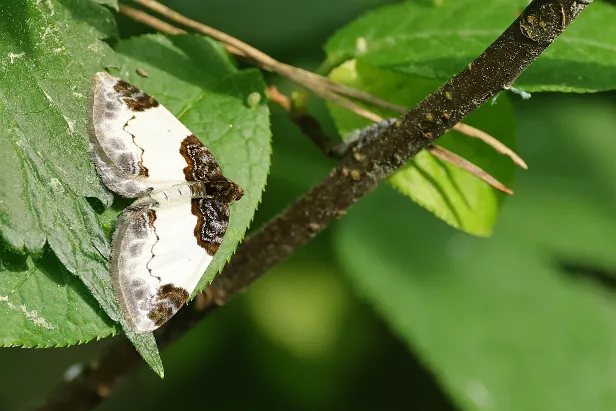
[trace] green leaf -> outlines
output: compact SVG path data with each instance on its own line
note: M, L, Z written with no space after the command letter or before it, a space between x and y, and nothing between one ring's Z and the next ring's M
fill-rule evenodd
M92 73L107 65L116 64L111 49L98 39L115 36L112 17L107 10L89 1L38 2L7 2L1 6L3 15L12 17L0 20L0 54L3 58L0 86L0 105L3 137L0 143L5 154L0 177L2 186L0 206L0 233L11 248L25 252L41 252L47 236L54 235L53 219L58 220L57 214L65 214L64 219L70 219L90 208L85 201L76 197L96 197L107 203L112 199L100 182L88 157L85 121L89 85ZM71 254L71 250L64 247L60 254ZM46 218L46 214L54 215L54 219ZM76 202L71 208L68 202Z
M89 0L70 0L37 2L30 0L25 2L9 2L2 5L3 15L11 17L0 20L0 55L5 56L0 83L0 118L3 137L0 141L4 159L0 167L0 232L4 244L10 249L2 252L4 261L9 252L41 254L46 241L65 270L78 276L90 292L67 279L59 263L41 261L40 269L30 260L19 263L14 275L1 275L0 283L7 323L22 324L22 328L4 328L3 345L64 346L106 337L118 330L109 320L122 321L119 306L113 294L107 263L109 252L108 241L85 197L95 197L108 204L112 198L101 183L89 159L85 124L91 76L105 66L117 64L112 51L101 39L116 36L114 21L109 11ZM128 336L145 359L162 377L162 365L152 336L135 338ZM72 333L76 325L90 321L92 315L92 294L109 318L100 312L101 318ZM61 287L52 293L62 293L57 300L48 300L45 292L50 290L50 277ZM11 264L3 264L2 270L11 270ZM32 328L30 323L43 326Z
M98 274L106 271L107 241L90 206L84 197L96 197L107 203L112 198L101 185L88 156L85 120L88 90L91 74L102 66L115 62L111 50L98 39L115 35L111 15L103 8L89 1L28 2L9 2L3 5L3 12L12 17L0 21L0 31L4 34L0 43L0 55L5 56L0 83L0 144L4 160L0 165L0 232L5 244L14 251L20 253L31 252L41 254L46 241L67 271L80 276L111 318L119 319L119 311L110 292L110 276ZM44 346L73 344L89 338L52 340L44 330L37 337L38 343L31 340L26 344ZM1 276L0 286L5 296L17 292L28 295L33 290L15 289L7 276ZM88 339L103 337L115 331L106 321L98 321L102 326ZM76 289L83 301L64 307L90 309L83 289ZM4 342L12 345L22 345L17 328L14 340ZM61 319L45 314L50 322L62 328ZM48 307L30 306L23 300L29 310L44 311ZM39 275L24 284L37 285ZM54 269L56 278L63 278L63 272Z
M441 160L426 151L423 151L388 180L396 189L452 226L475 235L486 236L491 234L501 204L506 196L465 171ZM333 70L331 76L332 80L352 86L406 107L411 107L438 87L438 82L377 69L351 60ZM482 168L507 186L512 182L515 166L511 161L480 141L452 131L438 140L438 144L458 154ZM485 105L470 116L465 122L489 133L511 148L515 149L515 121L512 108L507 98L501 95L496 105ZM343 135L369 124L367 120L330 103L329 108L339 132ZM380 111L383 116L398 116L396 113Z
M462 410L496 410L500 411L586 409L607 410L616 407L616 388L613 383L613 348L616 344L616 302L613 291L589 279L572 278L560 270L560 261L589 263L601 267L616 267L616 256L613 251L613 234L616 230L616 220L610 211L616 206L613 176L616 170L612 154L616 148L615 140L608 138L616 125L612 107L579 98L562 105L546 99L521 106L521 118L528 119L522 128L529 160L536 165L518 181L517 195L510 200L493 238L486 240L469 237L436 223L420 210L410 210L399 197L385 186L352 208L335 233L336 252L348 275L358 290L376 309L395 332L415 351Z
M232 255L242 238L253 217L266 182L271 157L269 114L265 96L265 85L258 70L239 70L232 65L223 49L216 43L204 37L191 35L166 38L162 36L145 36L122 42L116 50L122 55L120 76L154 96L183 122L208 148L215 156L225 175L240 185L244 190L244 198L232 205L230 223L222 244L194 293L203 289L216 275ZM135 73L139 67L149 73L149 78L144 78ZM260 102L253 104L255 91L261 95Z
M107 317L101 307L88 291L82 281L67 270L48 248L41 258L20 256L3 249L0 253L0 318L0 346L45 347L74 345L120 332L120 327Z
M444 81L461 70L484 51L514 20L528 2L521 0L495 0L487 2L482 0L466 0L462 1L446 1L440 6L434 6L426 2L407 2L383 7L359 18L336 33L326 44L327 66L333 67L355 56L361 61L380 68ZM616 41L616 7L610 4L594 2L536 62L517 79L515 85L529 92L540 91L584 92L616 89L616 55L613 51L613 45Z
M70 345L118 333L118 326L112 322L123 320L113 294L107 264L109 252L109 235L120 207L103 212L100 224L86 197L94 197L107 205L113 197L102 185L89 159L85 124L89 85L93 74L105 67L120 67L117 57L100 39L115 36L113 20L108 11L89 0L52 0L41 4L12 2L1 7L12 19L0 22L0 53L7 57L0 80L0 149L4 154L0 169L0 231L5 249L0 249L0 310L4 320L0 330L1 345L37 347ZM134 59L122 58L122 71L134 74L137 65L151 72L147 84L138 76L122 76L141 86L182 117L197 135L208 135L204 140L217 157L226 174L245 187L246 196L233 209L229 232L212 267L212 275L229 258L250 222L265 183L270 156L268 111L266 105L255 102L249 107L245 97L256 91L263 95L264 85L257 71L238 71L218 46L197 37L185 37L175 46L163 38L140 39L119 45L123 52L130 52ZM162 366L153 335L127 332L127 336L154 370L162 376ZM68 276L68 272L78 275L86 286ZM140 44L150 48L141 56ZM93 302L92 294L108 316Z

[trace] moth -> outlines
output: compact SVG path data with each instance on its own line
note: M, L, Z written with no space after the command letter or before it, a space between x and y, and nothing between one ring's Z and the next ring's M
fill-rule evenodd
M110 268L115 294L120 303L128 328L137 332L153 331L170 319L185 303L218 250L228 226L231 204L243 196L241 187L224 176L212 153L178 119L152 97L125 81L104 72L98 72L92 80L88 124L90 156L104 184L112 191L122 196L136 199L120 216L113 236Z

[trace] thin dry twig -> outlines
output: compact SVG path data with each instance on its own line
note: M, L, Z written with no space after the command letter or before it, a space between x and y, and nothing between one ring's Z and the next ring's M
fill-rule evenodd
M281 65L288 66L279 62L268 55L253 47L225 33L186 17L181 14L158 2L153 0L133 0L134 2L150 9L174 21L218 40L225 44L232 46L241 51L243 55L260 63L266 70L279 72Z
M123 14L135 20L143 23L161 32L162 32L174 35L179 35L188 33L185 30L178 28L159 19L143 11L121 4L119 4L119 13Z
M262 68L280 74L305 87L321 97L349 110L362 117L374 122L378 122L383 119L343 96L351 97L376 107L394 111L401 114L406 112L408 108L394 104L368 93L333 81L323 76L278 61L266 54L234 37L182 15L154 0L132 0L178 23L186 26L220 41L226 46L229 52L253 60ZM528 168L526 164L518 155L495 138L484 132L471 126L459 123L452 126L453 129L463 134L479 139L500 153L510 157L514 163L524 169ZM146 19L137 18L133 15L132 17L154 27L154 22L160 30L161 25L156 18L150 16Z
M454 130L470 137L479 139L499 153L508 156L515 164L524 169L528 169L528 167L524 160L512 150L504 144L489 134L481 130L464 123L457 123L451 128ZM389 109L398 113L402 114L409 110L409 108L393 104L377 98L371 99L371 104L378 107Z
M296 109L293 104L293 100L279 91L276 86L269 86L266 91L267 96L274 102L278 104L287 111L291 120L295 122L303 133L311 139L326 155L335 157L349 152L349 147L340 147L345 146L345 142L335 143L333 139L325 134L316 119L304 112ZM481 168L469 161L444 148L437 145L431 145L426 149L431 153L442 160L462 169L498 190L510 194L514 192ZM373 113L371 113L375 123L382 122L384 119Z
M222 42L223 44L231 46L240 51L242 56L250 58L256 62L263 68L269 71L275 72L288 78L309 89L320 96L354 112L359 115L372 121L377 121L373 115L362 107L340 95L336 95L334 91L349 95L367 102L377 102L382 106L393 106L385 101L358 90L334 82L322 76L278 61L270 56L240 40L216 29L191 19L154 0L133 0L134 2L150 9L169 19Z
M266 87L266 94L269 99L282 107L285 111L290 112L292 108L292 99L289 97L281 93L275 85Z
M452 129L473 138L476 138L482 141L494 149L499 153L508 156L515 164L524 169L528 169L526 162L516 153L504 144L484 131L463 123L457 123Z
M309 89L314 93L325 99L333 102L351 111L360 116L372 121L380 121L373 113L350 100L333 92L330 86L333 85L338 88L359 96L363 96L367 101L372 101L376 98L366 93L338 84L326 78L307 71L278 61L257 49L227 34L208 26L190 19L155 1L147 0L132 0L135 2L151 9L177 22L222 42L229 52L254 61L262 68L282 75ZM127 6L121 6L119 12L168 34L182 34L186 32L148 14ZM383 104L388 105L383 100L377 99Z
M438 145L432 145L426 149L435 156L462 169L487 183L498 190L508 194L513 194L513 191L500 182L488 173L473 163Z
M175 35L187 34L187 31L183 30L151 15L145 12L123 4L119 4L118 10L120 14L123 14L133 19L164 33ZM228 44L222 43L225 48L228 52L237 56L247 58L247 56L239 49Z

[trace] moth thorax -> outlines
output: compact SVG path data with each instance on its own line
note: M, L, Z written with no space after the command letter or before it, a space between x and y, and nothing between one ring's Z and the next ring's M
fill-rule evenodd
M201 198L206 197L206 188L202 182L188 182L190 183L185 183L174 185L164 189L151 192L149 196L151 198L160 204L163 203L168 203L183 200L187 198Z
M221 176L221 177L205 182L207 194L219 198L225 202L230 203L240 199L243 195L243 191L238 185L226 178Z

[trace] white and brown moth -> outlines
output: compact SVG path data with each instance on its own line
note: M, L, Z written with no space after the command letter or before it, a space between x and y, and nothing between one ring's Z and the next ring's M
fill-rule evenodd
M111 271L115 295L119 301L129 328L140 333L157 329L178 311L193 291L219 247L227 228L231 203L241 198L244 192L238 185L223 176L221 169L209 150L172 114L153 98L132 85L105 72L95 74L92 82L88 123L91 157L102 180L109 189L124 197L138 198L121 214L112 241Z

